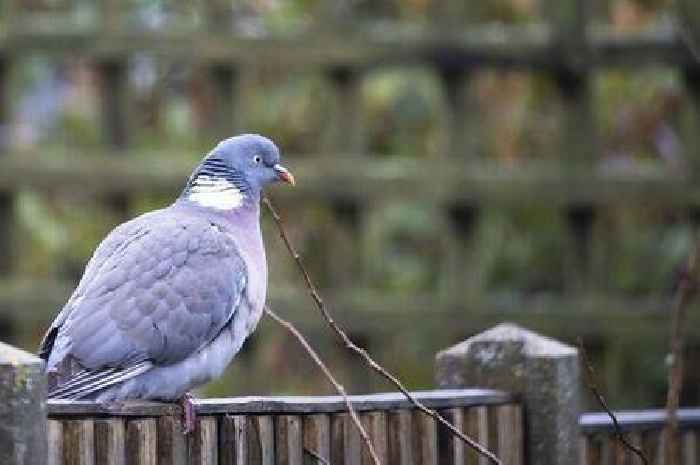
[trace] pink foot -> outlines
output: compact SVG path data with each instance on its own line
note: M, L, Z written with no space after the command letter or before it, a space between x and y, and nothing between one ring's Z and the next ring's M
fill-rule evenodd
M192 433L195 429L196 425L196 413L194 405L192 401L195 398L188 391L180 398L179 402L183 410L183 434L187 435Z

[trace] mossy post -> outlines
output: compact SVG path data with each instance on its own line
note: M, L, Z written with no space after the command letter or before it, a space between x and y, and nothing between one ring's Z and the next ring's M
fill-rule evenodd
M42 360L30 354L0 342L0 420L0 463L6 465L45 465L47 458L47 429L46 386Z
M508 391L521 397L524 410L527 465L560 465L577 463L579 438L578 423L580 390L578 352L575 348L511 324L501 324L439 353L436 366L437 382L441 388L449 388L478 386Z

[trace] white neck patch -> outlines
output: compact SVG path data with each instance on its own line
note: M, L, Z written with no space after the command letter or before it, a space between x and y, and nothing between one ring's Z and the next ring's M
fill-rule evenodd
M219 210L230 210L241 206L245 195L232 183L224 179L207 176L198 176L194 181L188 192L187 199L204 207L213 208Z

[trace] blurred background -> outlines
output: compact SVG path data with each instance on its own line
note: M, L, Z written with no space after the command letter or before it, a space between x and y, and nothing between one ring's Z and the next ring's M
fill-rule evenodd
M432 388L434 353L501 321L512 321L571 343L582 336L611 403L616 409L664 404L669 318L673 292L700 218L700 169L700 70L692 48L693 30L678 27L699 16L696 6L679 16L671 0L338 0L121 1L1 0L0 34L0 339L34 352L46 327L69 296L95 246L116 224L143 212L168 205L178 195L192 167L220 138L247 131L273 137L298 181L297 189L273 188L272 196L331 310L354 339L414 389ZM332 393L315 366L283 329L265 318L223 378L202 389L203 395ZM391 389L338 344L319 318L269 216L264 217L270 276L269 298L274 309L300 326L353 393ZM700 403L700 314L690 311L683 405Z

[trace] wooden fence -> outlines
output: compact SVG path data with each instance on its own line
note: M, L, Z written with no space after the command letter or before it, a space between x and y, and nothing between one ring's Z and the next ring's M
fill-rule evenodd
M286 70L314 70L326 78L332 97L320 154L290 159L300 181L298 188L283 195L288 206L297 200L326 202L357 253L349 258L343 249L328 258L354 270L328 284L331 301L354 315L351 328L378 341L377 326L365 322L387 319L398 325L394 313L400 309L406 325L423 315L427 304L440 317L422 327L451 341L507 318L571 340L585 331L605 353L601 362L604 373L621 372L624 360L643 339L645 346L663 350L666 334L657 330L665 320L665 298L611 294L592 265L593 230L601 211L610 205L651 203L689 211L692 222L698 222L700 157L700 66L682 35L668 26L639 33L620 33L590 24L591 2L584 0L543 0L541 24L493 27L474 24L465 29L456 28L448 5L462 4L467 16L470 2L437 1L431 24L419 30L397 24L356 23L336 17L321 18L322 25L295 36L243 35L222 27L220 2L204 2L201 26L154 31L131 28L122 19L120 2L101 1L95 22L77 25L54 16L50 22L19 7L20 2L5 1L0 36L0 127L11 119L13 104L10 88L15 63L35 53L86 58L98 73L103 151L66 155L47 148L40 157L5 150L0 159L0 250L14 252L0 254L0 326L17 342L16 332L28 335L22 342L26 347L66 298L71 284L17 280L12 268L23 252L13 248L15 193L24 188L46 193L78 190L100 196L113 208L125 212L131 197L146 192L177 192L191 166L170 161L170 155L135 151L130 124L128 61L138 52L176 59L205 70L214 94L210 137L216 139L246 129L243 81L250 68L270 64ZM660 169L642 170L635 166L610 173L599 170L600 150L591 96L595 73L614 68L640 69L651 64L676 69L686 89L681 137L689 167L679 174ZM481 117L470 110L469 87L476 72L485 69L514 69L550 76L566 109L555 145L562 158L556 162L510 170L475 158L474 141ZM565 285L552 296L498 299L472 288L478 265L471 262L472 252L480 246L473 235L481 214L485 209L543 204L562 213L568 236ZM366 152L367 130L361 95L365 76L378 69L418 65L430 69L439 80L444 98L444 139L438 162L432 159L381 159ZM372 285L384 262L376 251L387 247L390 237L382 232L386 213L392 204L420 205L438 224L441 247L434 264L438 283L429 290L390 298ZM273 304L301 310L304 295L277 284L271 295ZM691 347L700 343L700 313L694 311L688 329ZM445 324L458 315L464 324L458 330ZM609 388L615 393L622 380L612 377Z
M371 463L357 430L348 415L343 399L339 397L263 397L259 398L204 399L194 402L198 417L196 430L189 436L182 435L181 408L166 404L135 404L108 411L90 402L49 401L49 463L55 465L113 465L129 463L135 465L177 464L218 465L324 464L317 456L335 465L347 465ZM462 464L475 458L473 451L468 450L430 417L418 412L399 394L376 394L364 396L353 396L352 401L370 435L382 464L411 465ZM508 459L509 465L522 464L522 420L520 408L513 397L503 392L484 390L462 390L458 391L429 391L415 393L418 399L441 412Z
M581 456L580 465L642 464L641 459L622 445L614 435L614 429L612 421L606 413L586 413L579 418L582 434ZM663 431L667 414L663 410L616 411L617 419L629 442L643 451L649 461L649 465L661 465L665 464ZM693 408L679 410L678 414L681 433L681 465L695 465L700 463L700 410Z

